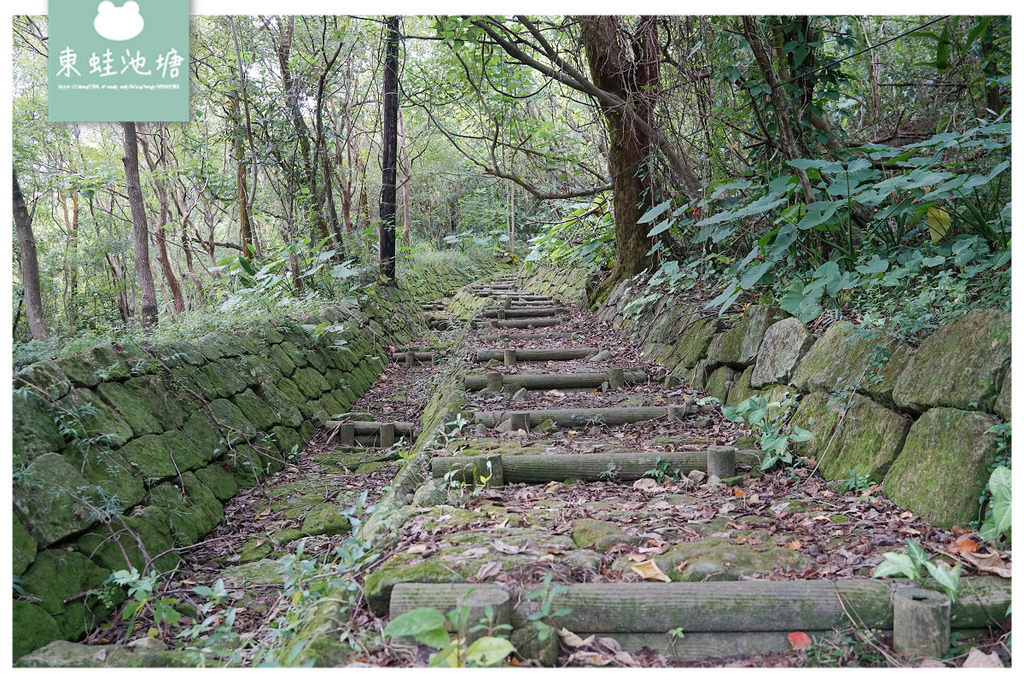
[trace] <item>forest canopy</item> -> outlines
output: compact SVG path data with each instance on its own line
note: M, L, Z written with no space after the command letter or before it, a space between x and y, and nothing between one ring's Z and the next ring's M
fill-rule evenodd
M46 121L47 29L45 17L14 17L13 159L15 179L14 331L16 364L53 352L53 347L140 334L186 334L357 296L378 263L388 134L384 88L389 36L397 46L397 112L393 135L398 281L404 269L485 253L511 260L607 272L595 299L629 276L645 283L638 305L669 290L706 293L709 315L733 313L746 302L769 299L806 322L831 314L889 327L911 339L978 303L1008 309L1010 224L1010 18L995 16L790 16L498 17L193 16L191 52L191 120L187 123L64 124Z

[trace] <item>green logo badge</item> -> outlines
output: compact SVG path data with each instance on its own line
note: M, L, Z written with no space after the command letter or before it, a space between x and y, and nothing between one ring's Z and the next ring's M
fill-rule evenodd
M189 115L189 1L184 0L49 0L49 119L53 121L188 121Z

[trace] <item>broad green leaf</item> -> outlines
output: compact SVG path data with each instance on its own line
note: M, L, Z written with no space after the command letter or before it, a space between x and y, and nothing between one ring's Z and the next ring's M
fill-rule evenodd
M675 223L671 218L667 218L654 226L647 234L648 237L652 237L658 235L672 227Z
M640 224L643 224L651 222L663 214L671 205L671 200L667 200L653 207L644 213L636 222Z
M437 609L426 607L412 610L396 617L384 628L384 635L391 637L416 636L423 633L434 631L439 628L444 628L444 617Z
M943 590L952 602L956 602L959 590L959 586L962 566L958 563L950 570L945 564L926 562L924 566L935 581L940 584Z
M909 556L903 553L895 552L889 552L884 554L884 560L875 567L872 576L874 578L878 578L896 575L900 575L916 581L919 577L919 571Z
M747 269L741 278L740 285L745 289L749 289L758 283L775 265L773 262L767 261Z
M485 636L472 643L467 649L465 656L466 661L481 666L491 666L502 663L506 657L514 652L515 648L509 640L502 638L490 636Z
M813 433L797 425L793 425L792 432L789 439L794 442L804 442L815 438Z
M856 266L857 271L863 274L876 274L883 273L889 268L889 262L876 255L874 255L871 261L866 264Z
M928 561L927 553L919 544L912 540L907 540L906 545L908 550L908 554L912 562L918 567L919 567Z

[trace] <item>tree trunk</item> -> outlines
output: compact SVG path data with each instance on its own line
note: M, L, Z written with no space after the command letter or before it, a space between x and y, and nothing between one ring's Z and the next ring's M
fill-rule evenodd
M24 292L25 309L31 335L39 341L49 338L42 304L38 262L35 242L31 221L17 177L16 170L12 169L13 181L13 210L19 251L20 253L19 264Z
M229 95L232 119L235 131L232 137L233 145L233 152L236 162L236 180L239 211L240 239L243 249L243 255L250 259L254 254L252 246L251 228L248 203L247 170L245 162L245 153L242 135L242 123L237 98Z
M149 146L144 136L141 140L145 159L150 170L153 174L152 181L159 207L158 218L152 234L157 248L157 260L160 265L164 280L170 293L171 313L173 318L185 312L185 304L181 286L172 264L167 246L166 227L171 215L169 192L166 179L170 170L168 162L170 153L166 136L166 127L162 124L157 124L156 138L158 143L156 155L152 155Z
M154 280L149 266L148 229L143 197L139 178L138 151L135 122L123 122L124 163L127 191L132 218L134 242L134 266L141 294L141 323L145 329L157 323L158 313Z
M399 122L399 127L401 142L401 158L403 179L401 185L402 197L403 219L402 244L405 248L409 248L411 243L411 206L410 199L411 165L407 145L407 139L405 131L404 123L400 117Z
M393 281L395 277L396 181L398 108L399 110L398 88L399 16L389 16L386 20L386 49L383 88L383 126L382 181L380 212L381 225L379 241L380 274Z
M602 288L640 272L653 264L653 258L648 255L653 241L647 236L648 228L637 223L651 205L651 193L644 193L644 183L650 176L647 160L653 150L650 138L636 126L631 124L617 108L601 106L609 135L608 166L612 178L617 260L616 268ZM653 112L659 75L659 50L656 25L652 17L644 17L632 39L635 58L630 58L629 47L619 43L620 19L613 16L589 16L581 18L581 34L591 75L597 86L625 100L641 119L653 125Z

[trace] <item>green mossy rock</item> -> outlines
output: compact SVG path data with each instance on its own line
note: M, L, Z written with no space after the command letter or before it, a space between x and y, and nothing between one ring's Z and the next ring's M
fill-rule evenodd
M229 398L245 390L252 379L242 363L234 359L224 359L203 367L206 373L214 381L214 385L218 391L218 398Z
M194 470L204 466L217 458L214 452L215 447L201 446L192 440L181 430L174 429L160 435L169 456L173 459L178 471Z
M776 322L786 317L780 309L759 305L754 305L745 310L741 319L731 330L715 337L708 347L706 358L711 365L724 364L742 368L754 362L767 329Z
M269 538L257 537L248 539L239 549L236 560L232 557L232 563L246 564L258 561L271 556L275 550L275 545Z
M760 346L750 379L750 386L758 388L771 384L784 384L788 383L798 363L812 346L815 338L803 323L795 318L786 318L768 326Z
M61 637L63 632L55 620L44 608L37 604L15 599L12 603L12 614L11 625L13 660L17 661L25 655ZM32 665L19 662L19 666L30 666Z
M222 442L224 437L214 422L206 406L201 406L191 413L184 423L182 430L193 442L212 454L217 449L223 450Z
M263 340L268 344L273 345L281 343L284 339L283 335L280 332L275 324L269 323L260 329L259 333Z
M158 480L175 476L179 471L168 452L162 435L151 434L132 440L116 452L141 473L146 480Z
M199 540L212 530L215 525L203 510L187 497L175 486L168 481L153 488L150 492L150 501L152 505L164 511L167 526L176 545L180 546L191 545Z
M704 388L707 393L718 398L721 402L725 403L731 390L740 374L730 366L721 366L710 373Z
M893 397L897 405L919 412L931 407L949 407L969 410L992 411L1010 362L1011 354L1010 332L1011 322L1009 313L988 309L977 309L944 325L924 341L913 356L896 382Z
M759 393L757 389L752 388L750 382L753 367L747 367L739 377L734 379L734 383L728 393L727 400L723 401L724 405L735 406L751 396Z
M213 492L192 472L185 472L181 478L185 488L186 494L191 501L210 521L213 527L223 522L225 518L222 505Z
M64 448L65 442L56 422L56 413L37 393L27 390L14 392L12 399L12 431L13 463L15 470L26 465L34 458L44 453L58 451Z
M997 422L993 416L978 412L967 412L951 408L933 408L924 413L911 427L902 450L890 469L883 483L883 491L894 503L919 515L933 524L944 527L965 526L977 520L979 513L979 499L988 479L988 469L995 459L997 447L995 435L984 433Z
M268 358L277 366L284 377L290 377L296 368L295 364L286 352L282 349L280 344L274 344L268 350Z
M224 501L229 500L237 494L238 490L238 484L232 476L224 467L221 463L215 463L204 468L195 471L195 475L219 500Z
M265 480L266 476L263 458L251 447L247 445L239 445L226 457L231 465L231 473L240 488L248 488L256 485Z
M802 398L798 407L789 424L801 427L814 434L814 438L804 442L791 442L790 448L799 456L817 460L821 451L830 441L839 419L840 412L843 408L843 403L826 392L814 392Z
M164 364L171 368L178 368L190 365L202 365L208 361L193 344L182 341L175 341L164 344L152 345L151 352L160 357Z
M820 471L825 478L832 481L848 479L855 473L866 476L868 480L877 483L881 482L899 453L910 426L910 421L865 397L856 395L842 422L837 427L838 432L829 451L820 457Z
M316 399L323 393L330 390L330 386L321 374L312 368L308 367L296 369L292 379L306 398L312 400Z
M188 665L188 660L183 657L182 653L118 645L88 645L61 640L55 640L45 646L18 659L16 666L30 668L137 668L182 667Z
M91 484L59 454L47 453L36 458L15 480L12 490L13 506L40 547L46 547L90 527L95 521L89 510L90 506L102 505L102 501Z
M113 382L104 382L98 386L97 391L107 404L111 405L129 425L136 436L159 433L163 431L163 427L158 419L148 412L144 402L140 401L133 391L121 383Z
M377 462L370 462L359 465L356 469L356 474L373 474L380 471L388 466L388 462L375 461Z
M112 502L116 500L121 511L126 510L142 501L145 495L143 478L139 471L132 467L119 452L112 451L102 446L93 446L77 445L66 448L62 455L66 461L102 494L104 498Z
M238 589L258 585L282 585L282 577L280 565L274 560L264 559L259 561L241 565L224 570L220 575L227 587Z
M239 433L247 437L254 437L257 430L234 403L225 399L217 399L210 402L210 406L218 422L226 428L230 428Z
M307 513L302 523L301 530L303 534L312 536L317 535L333 535L346 533L351 530L352 526L348 518L342 514L342 508L332 502L328 501L317 506Z
M126 381L123 386L147 412L159 422L163 431L180 428L185 420L185 412L183 403L173 396L177 390L168 383L151 376L135 377Z
M638 538L623 533L621 525L616 523L588 518L579 518L572 523L572 537L576 546L580 548L594 548L599 551L606 551L613 543L622 542L632 545L638 542Z
M37 543L15 514L13 519L12 539L13 543L12 558L12 574L19 577L30 565L36 556Z
M161 572L169 571L177 565L179 558L175 553L161 554L173 547L173 542L164 522L160 527L153 523L151 516L138 517L130 516L116 519L111 522L112 530L100 527L81 536L75 544L74 549L108 571L125 569L131 566L143 573L147 571L147 560L152 560L154 568Z
M653 558L658 567L674 581L717 581L736 580L744 577L769 573L776 569L800 569L810 564L810 560L795 551L765 544L757 546L732 543L729 538L709 536L700 540L677 544L665 553Z
M304 334L294 334L290 335L286 334L285 339L279 346L281 351L287 355L296 368L301 368L307 366L308 362L303 354L296 345L297 343L305 346L309 340Z
M76 386L92 388L98 385L99 379L94 366L88 362L80 355L76 355L57 359L55 362L61 370L70 380Z
M278 421L278 416L265 401L259 398L251 389L247 389L232 399L246 417L258 431L266 431Z
M234 338L222 333L217 332L213 332L202 337L195 342L196 349L209 361L215 361L223 357L237 356L241 351L237 342Z
M39 361L17 372L14 377L14 390L25 387L35 391L41 391L49 396L53 401L64 397L71 389L71 381L58 365L50 361Z
M363 586L364 595L371 610L378 614L386 614L389 605L391 592L394 586L400 583L443 583L464 581L467 577L450 568L440 559L432 558L410 564L401 556L389 560L379 569L367 576Z
M698 362L706 358L709 345L722 324L717 318L713 319L703 318L686 327L679 336L678 342L674 346L669 358L676 360L675 370L686 369L693 369Z
M271 431L271 438L285 459L290 460L293 455L297 455L306 446L296 430L287 427L279 426L274 426Z
M277 422L293 429L302 424L302 413L299 409L297 402L293 400L278 387L271 384L263 384L256 392L266 403L276 417ZM278 384L283 384L290 380L283 380Z
M1012 395L1011 382L1012 376L1011 367L1008 367L1002 385L1000 392L994 404L994 412L1006 421L1011 421L1011 409Z
M262 357L254 355L248 355L237 359L241 367L249 378L248 382L250 386L266 383L276 384L282 380L283 376L278 366Z
M90 589L99 587L109 577L109 572L79 553L65 550L48 550L39 553L31 567L24 575L23 588L27 594L39 599L38 605L53 617L63 638L77 639L112 612L112 608L105 607L98 597L81 598L77 597Z
M130 378L131 372L123 356L109 344L97 346L85 352L85 356L89 364L96 368L97 375L101 381L121 381Z
M107 444L113 447L121 446L134 436L132 429L126 421L112 408L105 403L99 395L86 388L74 388L60 403L65 410L60 419L67 427L90 438L95 437L102 437Z
M902 372L909 356L909 350L875 331L857 328L847 321L839 321L830 327L814 344L798 363L791 380L792 384L805 392L821 391L830 392L852 388L886 404L891 404L892 388L897 378Z

